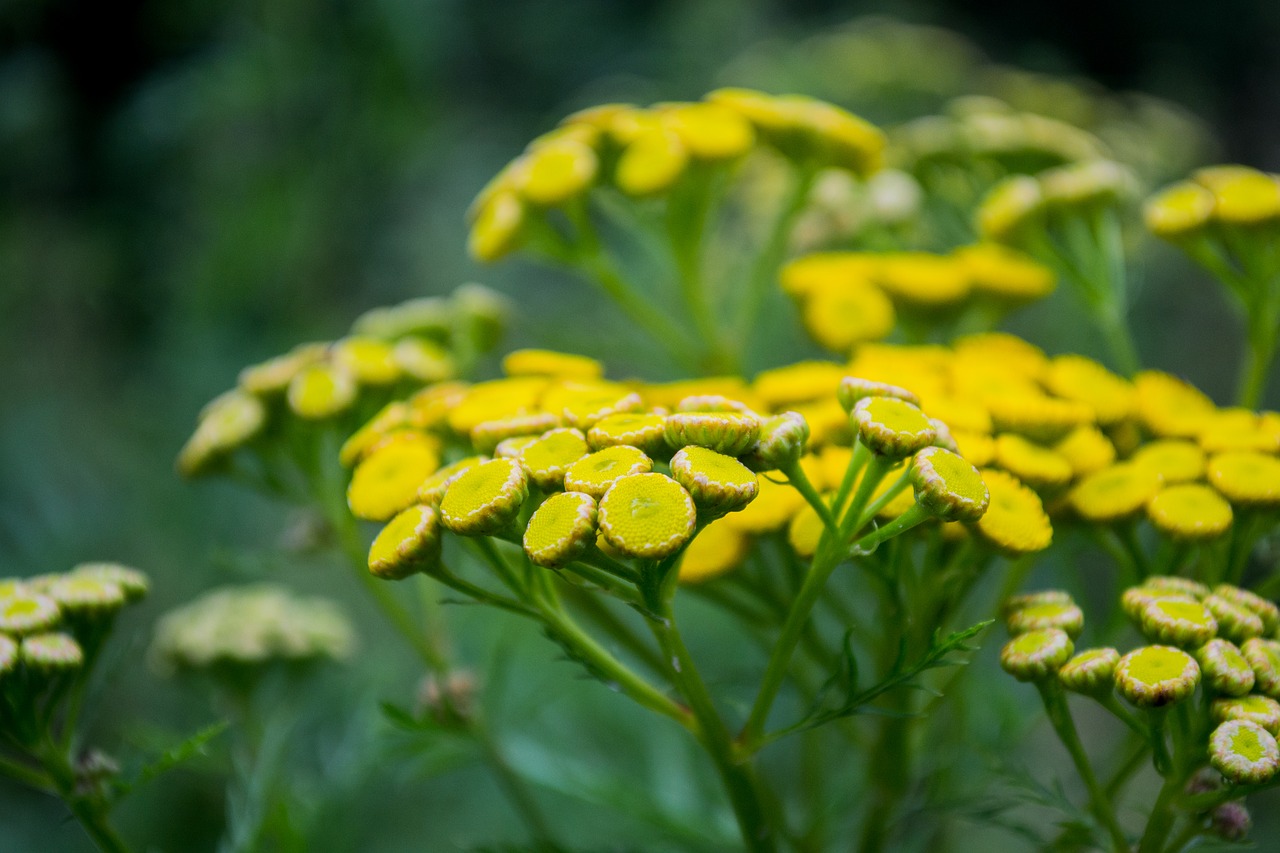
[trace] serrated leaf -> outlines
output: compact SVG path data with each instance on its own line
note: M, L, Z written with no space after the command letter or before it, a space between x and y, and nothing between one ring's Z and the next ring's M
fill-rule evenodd
M111 800L117 800L126 796L139 786L154 779L199 755L203 755L205 746L229 727L230 721L221 720L200 730L166 750L153 760L145 764L128 780L118 780L112 785Z

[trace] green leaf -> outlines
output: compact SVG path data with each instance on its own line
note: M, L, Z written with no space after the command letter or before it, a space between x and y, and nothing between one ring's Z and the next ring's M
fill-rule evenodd
M156 758L143 766L129 779L116 781L112 786L111 800L118 800L126 796L139 786L152 780L197 756L204 755L206 745L229 727L230 721L221 720L198 731L189 737L166 750Z

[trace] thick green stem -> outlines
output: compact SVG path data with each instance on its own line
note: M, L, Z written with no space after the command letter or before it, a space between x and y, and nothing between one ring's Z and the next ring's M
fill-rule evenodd
M105 853L129 853L130 848L119 836L109 822L105 806L102 802L82 795L76 791L76 779L74 771L66 757L50 740L42 748L38 757L60 797L98 848Z

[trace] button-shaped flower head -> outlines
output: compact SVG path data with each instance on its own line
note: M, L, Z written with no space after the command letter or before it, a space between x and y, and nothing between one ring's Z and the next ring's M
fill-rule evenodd
M1236 643L1242 643L1251 638L1263 635L1264 627L1261 617L1253 611L1217 594L1212 594L1204 597L1203 602L1218 622L1219 634Z
M1202 676L1206 687L1216 693L1232 697L1244 696L1251 691L1255 683L1255 675L1251 666L1238 647L1230 641L1220 638L1214 638L1195 650L1194 654L1201 668Z
M1259 616L1263 625L1263 634L1274 634L1280 627L1280 610L1275 603L1256 594L1236 586L1228 584L1220 584L1212 590L1214 594L1233 603L1246 608Z
M1000 657L1001 667L1020 681L1040 681L1053 677L1070 658L1074 650L1073 642L1066 632L1056 628L1047 628L1018 634L1003 647Z
M438 441L433 437L410 431L405 431L388 438L369 452L355 467L347 491L348 507L357 518L374 521L385 521L416 501L419 488L439 468L440 454Z
M438 510L426 505L414 505L398 513L376 536L369 551L368 566L371 573L384 580L400 580L420 571L431 571L439 561L442 548Z
M515 520L528 493L527 475L522 465L516 460L501 458L481 463L469 469L448 485L440 502L441 521L447 529L459 535L472 536L490 535L501 531Z
M854 376L844 376L837 387L837 398L843 408L851 414L855 405L863 399L871 397L891 397L907 401L918 407L920 403L919 397L911 390L895 385Z
M1211 707L1211 713L1216 722L1221 723L1230 720L1249 720L1261 726L1274 736L1280 735L1280 702L1270 697L1255 694L1229 698L1215 699Z
M1009 612L1005 619L1007 629L1014 635L1036 630L1055 628L1062 630L1075 640L1084 629L1084 616L1082 610L1071 600L1066 601L1047 601L1025 605Z
M1058 678L1063 687L1074 692L1086 695L1104 695L1110 693L1114 686L1114 670L1120 659L1120 653L1114 648L1107 647L1087 650L1077 654L1058 670Z
M1148 502L1146 510L1148 518L1156 528L1174 541L1186 543L1205 542L1218 538L1230 529L1233 519L1232 507L1218 492L1201 483L1182 483L1163 488Z
M671 477L689 492L704 519L716 518L743 508L755 498L758 492L758 476L735 458L704 447L693 445L680 449L670 460Z
M971 522L978 520L987 510L990 494L981 476L976 468L956 453L941 447L933 446L919 451L915 455L910 474L917 502L931 514L944 520Z
M84 664L84 654L81 647L71 635L60 632L51 632L24 637L21 643L20 656L25 666L40 673L51 674L79 669Z
M1280 505L1280 459L1271 455L1255 452L1244 451L1218 454L1209 460L1207 475L1210 483L1234 505L1251 508L1274 508Z
M1211 765L1232 783L1237 785L1260 784L1271 780L1280 769L1280 749L1274 736L1256 722L1236 719L1222 723L1211 733L1209 747L1209 758Z
M1121 463L1104 469L1086 477L1071 490L1069 500L1072 508L1085 520L1097 524L1109 524L1124 520L1144 511L1147 505L1159 492L1161 485L1160 476L1141 466L1131 463Z
M1280 642L1261 638L1253 638L1242 644L1241 651L1253 669L1255 676L1255 689L1266 695L1280 699Z
M689 493L673 479L659 473L644 473L621 477L610 486L599 504L599 524L609 544L627 556L653 560L662 559L679 551L691 538L695 530L696 512L693 500Z
M673 450L693 445L708 448L730 456L740 456L755 443L759 436L762 421L755 413L735 411L697 412L674 412L666 418L664 437Z
M989 544L1003 553L1013 555L1032 553L1043 550L1052 543L1052 527L1038 495L1012 475L996 469L984 469L981 473L991 495L987 510L972 528Z
M48 630L57 625L61 616L59 608L54 599L46 595L20 588L11 589L8 593L0 595L0 632L18 636L40 633Z
M1217 622L1212 613L1202 602L1182 600L1171 598L1157 598L1143 607L1139 619L1139 628L1147 638L1155 642L1187 648L1198 648L1213 638L1217 632Z
M96 618L110 615L121 609L126 604L126 594L118 584L104 579L81 575L68 574L56 577L50 581L46 589L46 594L55 600L63 614L69 617Z
M552 568L558 568L579 558L594 544L597 534L597 500L585 492L560 492L547 498L532 515L523 536L523 547L530 560L537 565Z
M488 460L488 457L476 455L464 458L441 468L430 475L422 482L417 491L417 499L419 503L434 506L438 506L442 497L450 484L468 470Z
M810 427L804 416L797 412L788 411L763 420L759 436L742 461L755 471L787 469L796 464L804 453L810 437Z
M136 569L116 563L104 562L91 562L77 565L71 572L72 576L93 578L115 584L123 590L128 601L136 601L146 596L150 587L150 582L146 574Z
M666 452L665 430L666 416L654 413L616 413L603 418L591 426L587 434L587 442L592 451L619 445L631 445L651 456L659 456Z
M202 474L219 461L260 434L266 422L266 409L261 400L250 394L234 389L216 398L207 405L201 415L196 429L179 454L177 465L180 474L190 477Z
M1115 678L1117 690L1132 704L1146 708L1159 708L1184 700L1194 693L1200 677L1199 666L1191 655L1179 649L1168 646L1154 645L1140 648L1123 656L1116 665Z
M566 473L573 464L587 455L587 441L580 430L569 428L562 428L548 431L522 449L519 457L534 483L545 492L559 491L563 489Z
M905 458L933 444L937 434L933 423L918 407L907 401L892 397L868 397L857 402L852 409L852 419L862 443L875 453L891 458Z
M564 488L569 491L583 492L600 499L613 483L621 477L651 472L653 464L652 460L637 448L625 445L617 445L583 456L568 467L564 477Z
M1214 211L1215 201L1213 194L1202 185L1190 182L1181 182L1165 189L1148 199L1144 205L1143 214L1147 228L1154 235L1167 240L1175 241L1200 233L1208 224Z
M336 416L350 409L356 400L359 388L356 378L352 373L329 362L323 362L308 366L292 378L287 390L287 398L290 409L299 417L305 420L325 420Z

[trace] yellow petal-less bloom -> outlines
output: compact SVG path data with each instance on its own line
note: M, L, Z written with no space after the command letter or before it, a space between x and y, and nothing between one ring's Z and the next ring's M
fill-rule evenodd
M528 217L524 204L515 192L506 190L495 193L481 203L468 235L467 249L472 258L483 263L492 263L511 253L518 247L523 236Z
M1207 476L1210 483L1235 506L1253 508L1269 508L1280 506L1280 459L1269 455L1252 452L1233 452L1215 455L1208 461Z
M146 596L150 588L150 581L146 574L136 569L118 563L102 562L90 562L77 565L71 572L72 576L93 578L115 584L125 593L127 600L131 602L139 600Z
M1240 697L1250 694L1255 682L1255 676L1251 666L1238 647L1226 639L1214 638L1193 652L1201 668L1203 682L1208 689L1223 696ZM1219 722L1229 717L1219 717L1222 699L1214 701L1213 714Z
M403 374L395 358L393 345L380 339L364 336L353 336L336 341L332 346L330 357L334 365L349 372L360 385L384 386L399 381Z
M1215 637L1218 629L1217 620L1203 602L1178 600L1170 598L1160 598L1149 602L1140 612L1139 624L1142 633L1153 642L1193 649L1200 647Z
M1272 698L1258 695L1249 695L1236 698L1217 699L1213 703L1211 712L1215 721L1220 723L1235 719L1252 721L1265 729L1274 736L1280 733L1280 702Z
M358 391L357 379L348 371L329 363L320 363L306 367L293 377L287 389L287 398L290 408L298 417L308 420L321 420L333 417L349 409L355 402Z
M1190 384L1169 374L1158 371L1149 370L1141 372L1134 377L1136 411L1139 419L1147 430L1157 436L1167 438L1192 438L1198 434L1208 417L1216 413L1216 406L1207 396Z
M599 450L616 445L629 445L640 449L650 455L659 455L666 450L665 433L665 416L658 414L634 413L619 413L606 416L591 426L587 434L587 442L592 450Z
M963 336L956 339L952 347L955 356L948 360L951 372L955 374L981 368L1038 382L1048 370L1049 359L1042 349L1017 336L1001 332L987 332Z
M559 417L547 411L488 420L477 424L470 430L470 440L474 449L481 453L499 455L493 452L500 443L512 438L540 435L559 426Z
M1114 669L1120 658L1119 652L1115 648L1106 647L1086 650L1078 653L1059 669L1057 674L1060 682L1065 688L1074 692L1089 695L1108 694L1113 690L1114 678Z
M1037 441L1054 442L1063 438L1074 429L1092 423L1094 419L1094 411L1086 404L1035 393L997 393L986 397L983 402L989 409L996 431L1017 433Z
M690 159L689 151L676 133L664 127L654 125L637 134L627 145L619 157L615 168L614 183L626 194L639 197L657 195L669 189L687 169Z
M1256 722L1236 719L1221 723L1210 736L1209 749L1209 763L1233 784L1239 785L1263 784L1273 779L1280 770L1280 749L1274 736Z
M1259 692L1280 700L1280 642L1263 638L1254 637L1244 642L1240 646L1242 653L1255 672L1255 689Z
M1280 627L1280 611L1275 602L1266 599L1252 592L1230 584L1221 584L1212 589L1214 594L1255 613L1262 620L1264 633L1275 634Z
M436 342L421 337L411 336L395 341L392 352L392 357L395 364L406 377L425 383L435 383L451 379L457 375L457 367L451 354Z
M1147 504L1147 517L1158 530L1176 541L1193 542L1212 540L1226 533L1231 527L1233 516L1230 504L1211 488L1201 483L1183 483L1162 488Z
M1204 475L1206 464L1206 455L1197 445L1189 441L1172 439L1163 439L1150 442L1140 447L1133 455L1130 460L1133 464L1151 471L1159 476L1164 483L1171 484L1196 481Z
M394 401L386 406L348 438L339 450L339 461L346 468L354 465L376 446L392 435L410 426L412 419L412 411L407 403L400 401Z
M1046 628L1019 633L1001 649L1000 662L1003 669L1020 681L1029 682L1040 681L1055 676L1057 672L1071 657L1074 651L1074 644L1067 633L1057 628Z
M1101 470L1086 477L1073 487L1068 497L1071 507L1079 516L1087 521L1099 524L1107 524L1127 518L1142 512L1159 491L1162 485L1160 477L1152 471L1132 463L1121 463Z
M802 414L791 410L765 419L762 423L759 436L744 458L748 467L755 471L786 469L798 462L806 450L811 434L809 424Z
M625 445L619 445L605 448L582 457L570 465L565 471L564 486L565 490L584 492L600 499L620 477L649 473L653 466L652 460L637 448Z
M644 473L621 477L613 483L599 503L599 524L608 542L623 554L641 559L658 560L675 554L691 539L695 529L696 510L690 494L674 480L660 473Z
M513 377L478 383L467 388L463 397L455 402L446 414L446 421L450 429L459 436L468 437L472 429L483 422L529 414L538 411L538 404L551 381L543 377Z
M781 289L791 297L803 300L817 293L829 290L841 291L853 283L869 284L878 265L878 255L855 252L827 252L807 255L791 261L784 266L780 272Z
M1162 707L1188 698L1195 690L1200 678L1199 666L1191 655L1179 649L1167 646L1155 645L1140 648L1123 656L1117 664L1115 672L1116 686L1121 695L1134 705L1147 708Z
M956 305L968 296L971 288L969 276L964 266L947 257L921 253L902 253L885 256L877 268L874 281L901 307L924 310L944 309Z
M1053 446L1053 450L1067 460L1077 478L1089 475L1112 464L1116 458L1116 450L1110 440L1097 428L1090 426L1082 426L1076 428Z
M676 412L666 418L664 434L669 447L676 449L691 445L701 446L732 456L740 455L753 445L758 438L761 422L759 417L749 412Z
M488 456L475 455L458 460L439 469L427 477L418 488L417 497L418 502L425 505L438 506L445 491L451 483L468 470L483 462L488 461Z
M523 349L512 351L502 358L502 372L508 376L543 376L559 378L586 380L598 379L603 376L604 367L598 360L575 354L542 349Z
M1137 188L1137 178L1128 167L1111 160L1093 159L1063 165L1041 173L1039 179L1047 207L1055 209L1068 209L1101 204L1109 204L1133 195Z
M1084 627L1084 613L1074 602L1047 602L1032 604L1016 609L1006 617L1006 627L1012 635L1050 628L1061 630L1068 634L1073 640L1078 638Z
M1208 224L1213 214L1216 202L1213 193L1202 185L1190 182L1181 182L1165 189L1146 201L1143 210L1144 220L1149 231L1156 236L1169 240L1175 240L1201 232Z
M840 378L835 394L840 404L847 413L851 414L854 407L860 400L870 397L891 397L903 400L919 407L920 399L916 393L906 388L891 384L867 379L861 377L845 375Z
M836 353L847 353L857 344L884 339L893 331L896 318L892 302L882 290L864 281L855 281L842 288L819 291L806 300L801 307L801 320L806 331L819 346Z
M661 115L664 125L675 133L687 150L697 159L714 161L731 159L747 153L754 146L755 134L752 125L737 112L721 105L713 103L688 103L673 105L662 110Z
M679 578L681 583L703 583L730 572L742 563L750 551L751 539L723 518L706 525L687 546L681 558L679 566Z
M995 459L995 440L990 436L980 433L961 431L954 431L952 435L959 449L959 454L972 464L980 468L988 466Z
M18 636L38 633L49 630L57 625L61 615L57 603L49 596L35 592L21 589L15 589L0 597L0 632Z
M1243 167L1229 167L1215 173L1211 170L1202 170L1195 178L1208 186L1214 197L1214 218L1220 222L1233 225L1254 225L1280 219L1280 183L1275 176Z
M798 404L815 401L830 397L845 374L844 366L835 362L823 361L804 361L759 373L752 382L751 389L770 411L776 411L792 407Z
M708 517L716 517L742 509L753 500L758 492L758 477L735 458L692 444L677 451L670 461L671 477L689 492L698 508Z
M516 460L501 458L482 462L466 470L448 485L440 502L441 523L449 530L459 535L470 536L490 535L501 531L515 520L528 493L527 475L522 465Z
M386 580L401 580L423 570L430 571L439 560L442 548L439 515L434 508L423 505L414 505L400 512L380 531L371 546L368 558L368 568L373 575Z
M912 463L911 474L916 501L933 515L948 521L976 521L986 511L990 496L980 474L972 464L955 453L939 447L930 447L917 452Z
M587 441L578 429L562 428L546 432L521 450L519 457L534 483L545 492L559 491L563 489L565 474L572 465L587 455L588 451Z
M852 409L852 419L857 428L861 442L874 452L887 457L905 458L932 444L937 436L937 428L920 409L909 402L893 397L867 397L857 402Z
M1052 527L1039 496L1012 475L1000 470L987 468L980 472L990 494L987 512L972 526L984 540L1001 552L1013 555L1038 552L1050 546L1052 539Z
M788 544L797 555L803 559L810 559L816 554L817 548L825 528L822 518L812 506L805 503L788 523L787 536Z
M549 496L531 516L523 536L523 547L532 562L543 567L558 568L582 556L596 541L598 512L596 499L584 492L562 492Z
M1210 611L1218 623L1219 635L1237 643L1241 643L1263 634L1264 630L1262 619L1251 610L1220 596L1211 594L1203 599L1203 603Z
M23 662L29 669L45 674L64 672L80 668L84 662L84 654L81 647L71 635L60 632L53 632L35 635L23 638L19 653Z
M422 430L440 430L446 426L449 415L453 409L464 401L470 392L471 385L458 381L447 381L425 388L414 394L405 401L410 410L410 418L412 425Z
M1057 281L1054 271L1024 254L997 243L979 243L954 250L953 256L964 271L971 284L973 292L1008 303L1020 304L1045 298L1054 291Z
M805 501L798 491L788 484L775 482L765 475L759 478L757 497L740 511L731 514L717 524L722 523L747 534L759 535L779 530L786 526L805 505Z
M256 396L267 397L283 393L295 375L305 367L323 360L328 352L328 344L318 343L299 345L289 352L257 364L246 367L240 372L237 383L242 390Z
M1030 176L1020 175L1005 180L995 186L982 201L977 213L978 232L986 239L1004 243L1013 241L1019 231L1041 214L1045 202L1039 182Z
M523 156L527 159L523 167L517 171L513 187L520 196L531 204L541 207L561 205L585 192L595 179L599 168L598 156L590 146L579 140L565 137L539 145Z
M1071 481L1074 472L1071 465L1064 457L1052 450L1032 442L1021 436L1013 433L1004 433L995 438L995 464L1014 475L1022 482L1039 491L1055 491L1065 486Z
M439 445L434 438L411 432L406 432L382 444L371 452L355 467L347 492L348 507L356 517L373 521L385 521L417 501L418 491L429 476L437 471L440 462Z
M217 397L204 408L195 431L180 452L177 463L178 471L188 477L197 476L261 433L266 423L266 408L258 397L234 390Z
M1094 411L1098 423L1104 426L1113 425L1129 417L1134 407L1134 388L1131 383L1108 370L1096 361L1080 355L1063 355L1053 358L1044 377L1045 387L1055 396L1085 404Z
M643 405L641 396L635 392L618 393L607 389L602 389L596 392L586 391L562 398L548 394L549 400L543 403L550 411L553 404L563 403L560 413L568 424L586 432L597 423L610 415L639 412Z

